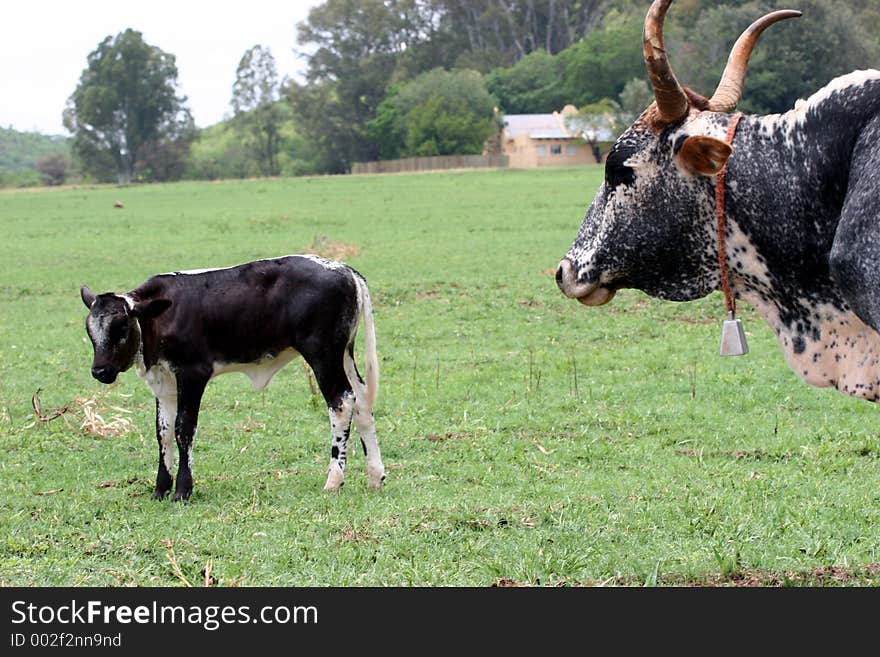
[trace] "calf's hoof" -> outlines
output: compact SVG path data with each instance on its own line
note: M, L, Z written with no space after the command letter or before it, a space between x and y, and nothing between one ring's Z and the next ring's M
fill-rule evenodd
M344 483L344 474L340 467L334 464L330 466L327 479L323 489L326 492L335 492L339 490Z
M381 490L386 477L384 470L384 468L374 470L368 467L368 488L372 490Z
M188 501L190 497L192 492L191 488L187 489L181 490L176 491L173 498L172 497L172 502L184 502Z

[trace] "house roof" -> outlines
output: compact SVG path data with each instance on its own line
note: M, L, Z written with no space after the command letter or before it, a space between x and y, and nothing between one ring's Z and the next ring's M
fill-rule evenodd
M536 130L528 133L528 136L532 139L540 140L541 139L573 139L578 137L578 135L568 133L556 128L555 130Z
M507 138L512 139L523 134L531 139L581 139L581 132L576 120L569 116L576 113L576 109L569 105L560 112L556 112L545 114L514 114L504 115L503 122ZM613 141L613 134L609 126L598 129L598 140L603 141ZM569 125L566 127L566 118L569 118Z

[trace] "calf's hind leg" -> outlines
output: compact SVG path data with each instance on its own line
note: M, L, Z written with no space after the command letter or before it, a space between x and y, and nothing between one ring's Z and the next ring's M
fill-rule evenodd
M361 441L367 465L368 484L371 489L377 490L381 488L385 478L385 471L380 452L372 409L368 399L369 395L366 386L357 369L353 354L353 343L349 343L344 358L344 367L350 384L354 386L356 393L353 420Z
M331 430L331 449L328 476L324 487L325 491L337 491L343 484L351 422L355 407L355 398L342 367L341 353L338 358L331 358L317 362L310 362L319 386L327 404ZM328 361L338 363L336 367L327 365Z
M356 399L353 417L356 428L360 437L366 460L367 466L368 484L371 489L380 490L386 477L385 470L381 457L372 410L367 408L360 395Z
M331 456L327 480L323 490L331 492L336 491L343 485L347 454L347 446L354 407L354 395L349 391L341 396L335 404L328 402L328 407L331 429Z

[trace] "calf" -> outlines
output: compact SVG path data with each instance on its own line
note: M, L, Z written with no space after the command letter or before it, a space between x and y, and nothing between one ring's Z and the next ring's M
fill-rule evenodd
M81 297L89 312L85 325L94 349L92 376L102 383L112 384L120 373L134 365L139 376L146 381L156 398L156 433L160 452L154 498L163 499L171 490L174 461L173 445L177 444L179 459L174 501L189 499L192 491L192 448L202 395L209 380L225 372L244 372L257 390L263 389L280 369L300 354L312 368L329 411L332 438L329 471L324 490L337 491L343 484L350 425L353 419L365 451L369 487L379 489L385 477L372 412L378 388L378 368L372 307L365 278L345 264L311 255L294 255L251 262L228 268L177 272L153 276L130 292L95 295L83 284ZM364 321L366 354L365 381L361 378L354 361L354 342L361 317Z

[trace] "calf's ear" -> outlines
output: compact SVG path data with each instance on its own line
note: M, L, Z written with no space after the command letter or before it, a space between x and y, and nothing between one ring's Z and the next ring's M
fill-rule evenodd
M81 296L83 302L87 308L91 308L91 307L95 300L95 296L92 292L87 285L82 285L80 290Z
M725 166L732 151L731 147L723 141L708 136L689 136L683 143L676 156L679 163L687 172L710 176L718 174Z
M156 317L163 313L172 304L171 300L163 298L156 298L137 302L131 310L131 316L147 319Z

